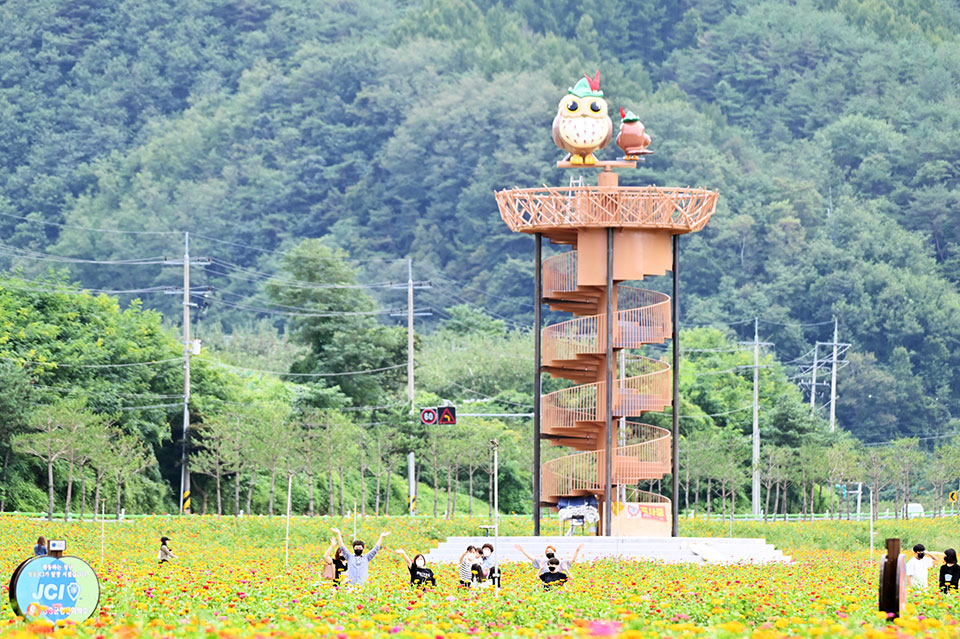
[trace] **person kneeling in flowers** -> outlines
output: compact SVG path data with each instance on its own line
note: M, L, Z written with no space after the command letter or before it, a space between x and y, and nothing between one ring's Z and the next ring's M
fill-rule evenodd
M412 561L403 549L397 549L397 553L403 557L410 573L410 585L422 587L429 584L436 587L436 580L432 570L426 567L426 562L425 557L421 554L416 554Z
M374 559L380 549L383 538L391 534L386 531L381 533L373 549L364 556L365 543L360 540L354 540L352 544L353 554L350 554L343 540L340 529L330 528L336 534L340 549L347 560L347 574L346 583L361 586L367 581L369 563Z
M560 567L561 563L559 559L555 557L548 560L546 567L546 571L540 574L539 578L543 584L544 591L549 591L555 586L559 587L564 585L568 581L568 576Z

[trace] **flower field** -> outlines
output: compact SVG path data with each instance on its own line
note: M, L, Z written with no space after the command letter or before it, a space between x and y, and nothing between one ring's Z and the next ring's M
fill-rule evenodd
M353 521L318 518L292 521L289 568L284 568L284 519L195 517L188 519L156 517L106 524L102 562L100 524L50 523L5 515L0 519L0 563L7 576L30 551L38 535L67 539L67 553L85 558L100 574L102 589L99 613L82 625L58 627L51 632L58 637L216 637L222 639L246 637L383 637L437 639L472 637L755 637L957 637L960 597L944 596L932 589L909 604L907 617L890 625L876 613L877 559L870 557L860 534L865 524L827 522L756 525L738 534L766 536L794 557L794 564L771 566L700 566L606 561L576 564L566 588L546 593L538 589L534 570L529 565L507 564L499 598L491 589L459 590L454 566L434 566L440 586L431 592L411 590L402 560L394 551L425 552L447 535L476 533L485 520L436 521L431 519L365 518L357 535L371 544L383 528L392 531L383 553L371 564L371 580L362 592L336 591L318 576L331 524L351 534ZM892 522L890 531L878 527L878 548L891 532L902 536L907 547L918 541L947 539L958 528L952 520ZM52 631L49 626L27 624L14 616L4 592L1 636L32 637ZM686 535L721 535L728 531L723 523L684 522ZM156 564L157 539L166 534L179 560L161 567ZM526 519L504 518L504 534L526 534L530 527ZM828 548L832 537L838 549Z

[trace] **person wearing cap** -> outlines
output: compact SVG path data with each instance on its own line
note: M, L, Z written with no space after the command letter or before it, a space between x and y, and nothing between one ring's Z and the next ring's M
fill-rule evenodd
M549 561L556 558L556 548L548 545L545 549L545 559L533 558L518 544L514 547L521 552L532 564L538 571L538 576L542 575L548 571ZM579 553L583 546L581 543L576 549L571 560L558 560L558 566L557 571L568 574L572 563L576 562Z
M923 544L916 544L913 548L915 556L907 560L905 568L908 587L915 589L922 590L928 588L928 574L930 569L934 564L934 559L941 558L944 554L926 550Z
M175 554L170 549L167 544L169 538L163 535L160 539L161 545L158 554L158 560L161 565L167 562L171 559L177 558Z

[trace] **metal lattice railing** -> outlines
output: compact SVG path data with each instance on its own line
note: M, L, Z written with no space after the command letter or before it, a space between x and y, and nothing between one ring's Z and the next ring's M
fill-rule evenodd
M562 188L545 187L526 189L509 189L495 193L502 219L512 231L535 232L558 228L608 227L665 229L682 233L698 231L704 227L715 210L718 196L716 191L691 188L582 186Z
M546 431L555 433L564 429L583 430L585 422L603 422L606 418L605 400L606 396L606 381L572 387L553 392L542 397L541 412L542 428ZM639 358L638 362L643 373L617 381L613 396L614 417L633 416L649 411L661 411L672 403L672 383L669 363L649 358Z
M627 422L627 429L639 436L644 436L650 439L629 445L615 448L612 460L612 485L633 485L640 481L658 478L670 470L670 438L668 430L636 422ZM605 450L596 450L565 456L544 463L542 476L543 486L542 494L551 498L586 494L599 493L604 490L606 477Z

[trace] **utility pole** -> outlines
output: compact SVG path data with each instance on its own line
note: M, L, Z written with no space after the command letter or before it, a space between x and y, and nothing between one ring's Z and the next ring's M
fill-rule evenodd
M838 322L836 317L834 317L834 324L833 347L832 357L831 386L830 417L829 424L831 433L835 431L836 399L836 378L837 368L838 346Z
M408 361L407 365L408 381L408 397L410 404L410 410L411 414L415 414L414 395L414 312L412 266L412 258L408 258L408 291L407 295L408 307L407 327L408 329Z
M753 466L752 479L752 512L755 516L760 514L760 474L759 470L760 454L759 423L759 343L758 318L755 316L754 355L753 388L753 414L752 447L752 462Z
M815 342L814 356L812 372L812 376L810 400L811 411L815 411L816 407L815 403L817 379L817 371L819 363L818 358L818 350L819 342Z
M754 353L753 372L753 417L752 440L752 482L751 497L752 513L756 516L760 515L761 503L760 471L759 467L760 461L759 399L759 351L761 346L771 346L773 343L759 342L759 318L755 317L754 342L746 343L740 345L750 344L753 348Z
M414 282L412 275L412 258L408 258L408 280L406 285L395 285L391 288L398 288L405 287L407 291L407 298L408 308L406 313L407 323L408 360L407 364L408 382L408 400L410 404L410 415L415 414L414 359L414 316L431 316L432 312L414 312L414 289L422 289L431 288L430 281ZM402 316L402 313L391 313L393 317Z
M192 349L190 338L190 270L189 243L189 232L185 232L183 304L184 382L183 405L183 442L181 464L181 484L180 488L181 502L180 514L190 514L190 480L188 464L189 405L190 389L190 357Z
M190 514L190 477L188 461L189 441L189 432L190 366L190 359L192 351L192 343L190 337L190 307L195 305L190 300L190 264L210 264L210 257L195 258L191 261L189 250L189 232L184 232L184 257L182 261L163 259L163 265L180 265L184 266L183 281L183 336L184 378L183 409L183 438L182 445L179 510L180 514ZM173 293L178 292L174 286L164 292Z

